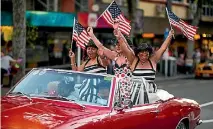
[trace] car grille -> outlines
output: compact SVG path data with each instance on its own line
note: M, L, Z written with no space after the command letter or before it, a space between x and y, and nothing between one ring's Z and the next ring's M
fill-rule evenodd
M212 70L210 66L205 66L204 65L203 70Z

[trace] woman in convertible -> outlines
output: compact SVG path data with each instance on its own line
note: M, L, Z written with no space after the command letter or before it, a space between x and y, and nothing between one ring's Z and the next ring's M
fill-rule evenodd
M103 56L102 56L99 54L101 50L97 48L93 41L91 40L90 40L86 47L86 51L88 58L87 60L82 63L79 67L76 66L75 59L75 55L70 49L69 54L70 57L72 70L76 71L93 73L106 74L106 67L108 64L109 60ZM100 82L100 79L96 78L87 78L89 79L84 79L83 82L79 82L82 84L78 87L75 87L75 94L77 94L77 98L81 99L79 100L88 101L93 100L96 98L97 94L97 87ZM92 91L94 92L90 94L90 91Z
M115 51L112 51L105 47L103 45L96 37L93 32L93 29L90 27L89 26L87 30L88 34L94 42L97 47L102 50L104 50L100 54L105 56L109 59L115 62L114 69L114 71L116 78L123 82L121 82L120 90L122 92L119 92L120 94L121 101L118 102L116 98L117 107L118 106L125 107L129 105L130 99L130 94L131 90L132 82L131 80L132 76L128 61L122 50L121 50L119 42L116 39L115 41L116 45L115 47ZM132 44L132 42L127 38L129 37L125 36L126 43ZM132 48L131 50L129 46L129 51L132 51L133 53ZM116 26L114 26L118 24L116 24L112 27L116 28ZM117 92L116 94L118 95Z
M98 56L101 54L97 54L102 50L98 50L98 49L95 44L94 44L92 40L91 39L86 47L86 51L88 58L89 59L84 62L78 67L76 66L75 59L75 55L70 49L69 54L69 58L70 56L72 70L77 71L93 73L99 73L106 74L106 67L108 64L108 60L102 56Z
M135 49L135 53L130 50L126 40L123 35L118 28L115 28L114 32L120 44L121 48L123 52L127 58L130 64L132 73L134 77L142 77L147 81L149 93L156 93L157 91L157 87L155 83L154 82L156 71L156 66L158 62L161 58L163 54L168 47L171 41L174 31L172 30L170 31L168 36L164 42L163 43L159 50L154 53L153 54L153 49L150 45L146 43L142 43ZM163 99L167 99L167 97L171 97L171 96L168 92L161 90L157 93L157 95L160 94L159 97ZM115 24L119 24L119 19L118 21L117 19ZM162 95L163 93L163 97Z

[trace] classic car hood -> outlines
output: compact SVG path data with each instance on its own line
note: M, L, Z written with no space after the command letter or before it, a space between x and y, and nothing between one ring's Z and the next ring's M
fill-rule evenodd
M3 97L1 103L1 114L2 112L1 117L2 127L0 128L20 129L22 128L26 129L31 128L37 128L41 129L46 128L52 128L61 124L71 119L73 119L81 116L84 115L84 116L98 111L98 109L89 108L85 108L85 109L80 106L76 104L70 103L61 106L61 102L40 101L36 100L31 103L26 98L20 97L15 98L14 96L13 98Z

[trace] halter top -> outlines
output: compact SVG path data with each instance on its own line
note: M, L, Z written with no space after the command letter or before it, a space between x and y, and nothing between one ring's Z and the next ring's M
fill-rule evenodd
M97 57L97 64L92 65L85 67L90 60L91 59L87 60L87 62L85 64L84 68L84 72L95 73L101 73L106 74L106 68L103 67L100 63Z
M154 82L155 78L156 71L155 71L153 66L150 60L148 60L151 66L151 69L136 68L139 62L139 58L138 60L133 71L133 76L140 77L144 77L147 81L148 82Z
M131 91L133 82L132 81L132 73L130 67L129 68L128 64L122 64L120 67L116 62L116 61L118 58L117 56L115 60L114 71L118 84L116 89L115 100L115 106L120 107L124 107L122 108L129 107L127 106L132 103L130 103L131 97ZM126 61L127 63L127 58Z
M149 92L156 92L157 88L156 84L154 83L156 72L154 69L154 68L150 60L148 60L151 66L151 69L136 68L139 62L139 59L138 59L133 71L133 76L138 77L143 77L148 83L149 85L150 83L149 88Z

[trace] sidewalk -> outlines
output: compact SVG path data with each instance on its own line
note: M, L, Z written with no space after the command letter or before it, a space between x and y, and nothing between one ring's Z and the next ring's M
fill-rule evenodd
M175 76L167 77L163 76L165 75L157 74L155 80L156 82L163 81L174 80L181 79L190 78L194 78L194 74L187 74L189 75L185 74L179 74Z

